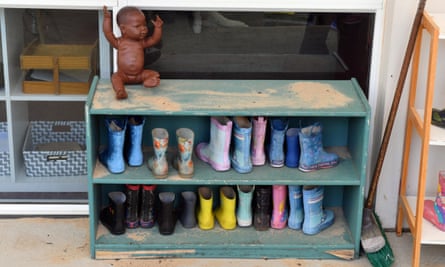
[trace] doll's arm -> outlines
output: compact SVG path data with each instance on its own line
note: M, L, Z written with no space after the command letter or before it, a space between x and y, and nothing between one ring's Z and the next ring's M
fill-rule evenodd
M163 23L162 19L158 16L156 16L156 20L152 20L151 22L153 23L154 27L154 31L152 35L144 40L144 47L150 47L156 44L161 40L162 36L162 27Z
M113 32L112 27L112 22L111 13L109 12L108 11L106 6L104 6L103 9L104 16L103 25L103 31L106 38L114 48L117 48L118 41Z

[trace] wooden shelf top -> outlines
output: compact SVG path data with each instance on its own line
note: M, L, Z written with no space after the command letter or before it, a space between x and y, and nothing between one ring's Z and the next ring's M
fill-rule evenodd
M129 97L124 100L116 100L114 92L109 81L96 79L93 83L88 102L91 114L99 114L130 115L134 114L145 115L187 115L200 116L236 115L241 116L245 115L254 116L258 115L267 116L316 116L349 117L353 116L362 117L368 116L370 109L368 103L355 79L349 80L304 81L292 80L161 80L161 84L154 88L144 88L140 85L126 86Z

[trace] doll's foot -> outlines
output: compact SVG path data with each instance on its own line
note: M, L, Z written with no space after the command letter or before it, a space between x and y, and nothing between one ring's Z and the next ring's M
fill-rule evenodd
M159 76L154 76L156 77L152 77L145 80L143 84L145 88L146 87L150 87L149 88L158 86L160 84L160 80Z
M115 90L116 99L120 100L122 99L126 99L128 96L127 91L126 93L125 89L121 89L119 90Z

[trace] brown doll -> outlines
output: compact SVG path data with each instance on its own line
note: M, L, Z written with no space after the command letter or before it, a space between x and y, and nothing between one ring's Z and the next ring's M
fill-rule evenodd
M117 99L126 99L128 96L124 85L142 83L144 87L157 87L160 83L160 76L158 72L152 70L144 69L144 49L152 46L156 44L161 40L162 34L162 29L163 21L156 15L156 20L152 20L154 27L154 31L152 35L147 37L148 29L146 23L145 16L141 10L135 7L128 6L120 9L117 15L117 23L121 32L121 37L117 38L113 33L112 28L111 15L107 10L107 6L103 7L104 12L103 31L107 39L114 48L117 49L117 59L118 71L112 74L111 81Z

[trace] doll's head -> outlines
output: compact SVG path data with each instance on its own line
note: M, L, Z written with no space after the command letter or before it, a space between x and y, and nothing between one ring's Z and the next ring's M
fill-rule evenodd
M127 6L119 10L117 14L117 23L121 31L123 37L135 39L144 39L148 32L144 13L139 9L131 6Z

